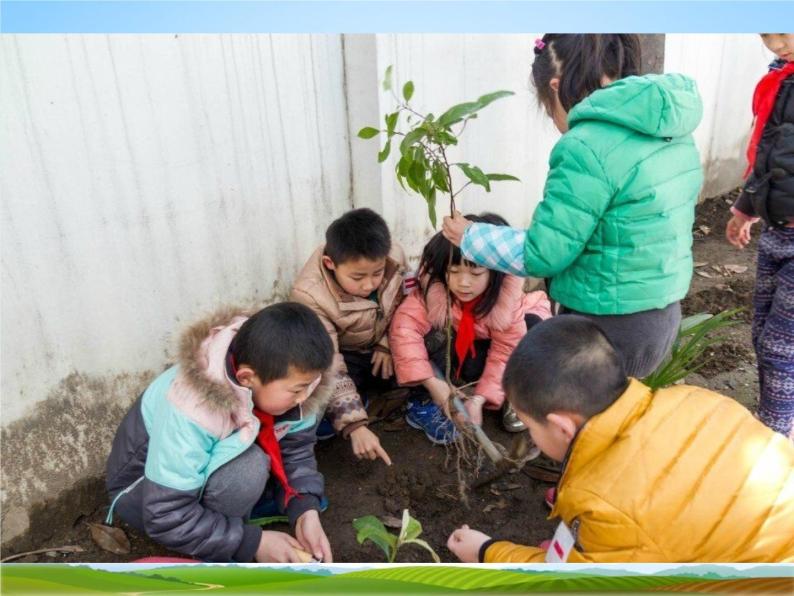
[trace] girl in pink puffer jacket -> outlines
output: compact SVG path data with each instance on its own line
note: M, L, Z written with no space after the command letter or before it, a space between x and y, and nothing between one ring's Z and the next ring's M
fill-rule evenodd
M453 438L455 428L438 410L446 411L449 391L444 378L446 343L447 289L452 293L452 381L460 385L477 381L473 396L464 403L473 422L480 425L482 418L482 408L500 409L505 401L501 384L502 376L508 357L527 331L527 326L551 316L549 301L544 291L524 293L522 278L481 267L463 259L459 248L453 246L439 232L428 242L423 251L418 272L420 284L401 304L393 317L389 337L397 381L403 385L422 385L433 400L422 404L414 400L410 403L407 418L408 424L425 431L431 441L445 444ZM504 219L494 214L486 213L479 216L465 216L473 221L503 225L508 225ZM505 429L516 432L524 429L511 411L505 411ZM450 265L450 249L453 253Z

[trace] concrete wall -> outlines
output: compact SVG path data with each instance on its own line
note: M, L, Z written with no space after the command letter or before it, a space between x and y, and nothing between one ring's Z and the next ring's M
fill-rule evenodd
M2 128L2 279L3 541L23 531L29 522L22 511L30 503L56 494L80 476L101 473L112 435L123 411L167 361L173 332L196 315L221 303L263 302L286 296L295 270L321 239L328 221L351 207L351 173L341 36L75 36L4 36L0 41Z
M2 196L2 527L4 543L26 532L30 504L56 497L80 478L100 475L116 424L132 400L169 361L176 331L197 315L221 303L266 302L284 297L298 267L322 237L327 222L353 206L369 206L383 213L396 235L415 259L430 231L422 198L404 193L393 177L394 155L382 166L376 163L377 141L355 138L360 127L380 123L394 101L378 84L387 65L394 64L395 79L416 83L415 109L434 112L500 88L517 93L492 105L471 123L452 158L521 177L521 183L495 183L492 194L470 186L458 203L463 211L497 210L516 225L527 225L542 192L548 154L559 135L537 105L528 80L535 34L516 36L455 35L7 36L0 38L0 189ZM750 92L766 61L757 36L668 36L665 66L697 77L706 102L706 120L697 134L707 168L708 193L725 190L738 183L741 136L747 131ZM439 201L439 218L449 208Z
M764 47L758 35L742 34L672 34L666 36L665 59L665 71L685 73L696 80L704 102L704 119L694 134L705 172L703 196L714 196L739 186L746 166L745 151L752 124L751 101L755 84L766 71L766 67L773 57Z

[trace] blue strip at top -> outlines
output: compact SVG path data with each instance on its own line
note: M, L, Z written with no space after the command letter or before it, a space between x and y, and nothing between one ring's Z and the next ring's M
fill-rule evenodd
M522 33L532 31L669 33L690 32L751 33L776 31L782 23L794 23L794 3L789 0L677 1L546 1L542 0L486 1L334 1L303 0L283 1L72 1L5 0L0 3L0 33L290 33L305 32L328 33L379 33L402 32L435 33Z

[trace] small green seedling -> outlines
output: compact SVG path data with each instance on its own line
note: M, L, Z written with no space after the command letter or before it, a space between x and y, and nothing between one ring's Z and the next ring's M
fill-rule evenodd
M360 545L366 540L370 540L383 550L389 563L394 563L398 552L403 545L410 544L416 544L429 551L435 563L440 563L440 558L427 542L418 538L422 532L422 527L419 521L410 516L406 508L403 512L401 529L398 537L388 531L383 523L375 516L369 515L353 520L353 525L357 532L357 540Z

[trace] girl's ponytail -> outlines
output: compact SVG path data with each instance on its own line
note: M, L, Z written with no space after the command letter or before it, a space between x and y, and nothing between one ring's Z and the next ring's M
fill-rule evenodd
M633 34L545 34L542 39L543 44L536 44L535 51L536 57L532 67L532 78L537 91L540 103L550 112L554 102L550 82L554 77L560 80L558 94L561 105L567 113L578 103L586 97L603 86L602 81L605 77L614 80L639 74L641 62L641 53L639 37Z

